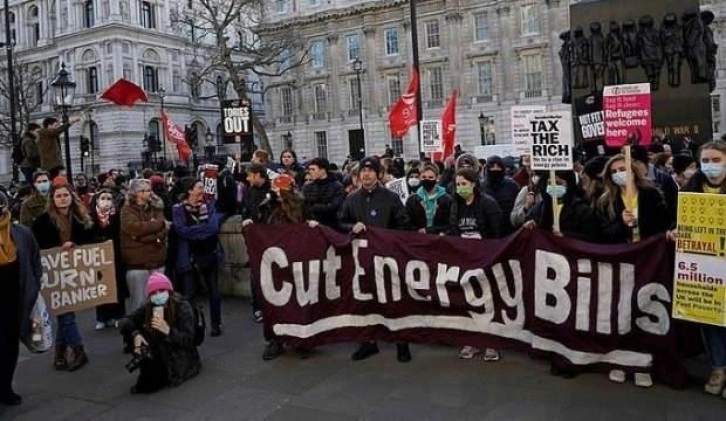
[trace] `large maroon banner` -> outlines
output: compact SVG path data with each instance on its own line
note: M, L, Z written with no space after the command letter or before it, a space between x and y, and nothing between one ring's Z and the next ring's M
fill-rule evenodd
M649 367L658 356L673 355L674 338L670 316L671 298L671 276L666 238L655 238L636 245L600 246L557 237L538 231L524 230L503 240L480 240L373 229L356 238L322 227L313 229L303 224L280 226L253 225L245 231L253 272L253 287L263 303L264 325L291 346L376 340L436 343L540 351L558 354L577 365L606 364L637 368Z

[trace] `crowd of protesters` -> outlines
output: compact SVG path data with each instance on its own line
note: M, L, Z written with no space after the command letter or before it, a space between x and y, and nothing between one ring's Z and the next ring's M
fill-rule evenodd
M624 155L598 156L576 162L574 171L556 171L554 184L547 173L532 172L528 157L477 157L459 150L444 162L416 161L405 162L387 149L383 156L346 161L340 168L323 157L300 163L293 149L284 150L275 164L267 152L257 150L246 168L231 158L219 163L216 200L206 196L202 181L181 166L170 177L148 170L128 180L115 169L89 180L80 175L72 184L55 170L26 172L38 163L30 152L24 172L28 183L11 197L0 192L0 279L15 281L2 283L0 297L3 348L0 360L0 401L9 405L21 402L10 387L17 357L17 340L30 334L29 308L39 290L40 270L37 250L58 247L69 249L79 245L111 240L118 257L115 262L119 289L119 302L98 308L96 330L120 326L128 353L150 348L152 357L141 363L141 375L132 392L144 393L179 384L199 372L200 364L194 339L195 318L193 305L201 281L207 287L212 338L222 334L221 301L218 273L225 256L219 241L220 225L230 216L241 215L242 225L306 223L358 234L372 227L481 239L502 238L520 229L542 229L560 236L601 244L634 243L659 235L676 238L677 191L726 194L726 142L710 142L695 150L691 143L681 146L675 154L666 150L667 144L657 139L648 149L633 147L631 169ZM73 312L57 317L54 368L70 372L82 368L89 360ZM704 389L710 394L726 396L726 327L703 326L704 343L714 369ZM264 360L273 360L286 350L272 331L265 330ZM481 353L485 361L498 361L502 356L497 349L461 348L459 358L470 359ZM561 358L552 358L552 374L570 378L578 371ZM404 177L410 193L405 202L384 183ZM365 342L351 356L360 361L379 352L376 342ZM398 343L397 358L402 363L413 358L408 343ZM650 372L633 373L636 386L652 386ZM264 318L258 296L252 298L252 316L258 324ZM612 369L608 377L615 382L626 382L626 372ZM45 130L58 130L57 122L46 122ZM307 358L313 350L297 349L301 357ZM167 311L157 316L154 308L163 306ZM33 126L30 132L44 130Z

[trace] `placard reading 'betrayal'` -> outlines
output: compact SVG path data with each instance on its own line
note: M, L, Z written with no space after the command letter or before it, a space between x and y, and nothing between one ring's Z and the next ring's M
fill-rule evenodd
M113 243L109 241L103 243L80 246L67 250L56 248L41 251L41 262L43 270L41 292L50 312L53 316L94 308L99 305L117 302L117 295Z

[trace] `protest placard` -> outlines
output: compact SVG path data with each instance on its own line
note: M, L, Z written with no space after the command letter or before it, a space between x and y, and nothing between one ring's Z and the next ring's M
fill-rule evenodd
M41 292L51 314L55 316L71 312L86 310L104 304L116 303L117 299L117 293L114 260L114 252L112 240L103 243L80 246L67 250L56 248L41 251L41 261L43 272L41 284Z
M407 183L405 178L398 178L400 179L395 179L386 183L385 187L389 190L398 194L404 204L409 196L409 191Z
M206 200L216 200L218 195L217 191L219 169L217 165L210 164L206 164L198 167L198 178L202 181L204 189L204 196Z
M573 157L572 120L570 111L535 113L529 119L529 140L532 170L571 170L573 166Z
M510 156L519 156L515 153L514 144L501 144L499 145L485 145L475 146L474 150L474 154L477 159L488 159L493 156L505 157ZM529 154L529 150L526 151L525 154Z
M648 146L651 142L651 127L652 123L651 112L651 95L649 82L637 84L606 86L603 92L603 101L605 136L605 143L611 147L621 147L627 145L638 146Z
M675 260L673 317L696 322L722 326L726 326L726 196L717 194L679 193L678 214L678 235Z
M530 153L530 126L529 122L532 115L546 112L546 106L532 105L526 106L515 106L511 107L511 123L512 141L514 153L512 156L518 156L525 155Z
M437 120L423 120L421 123L422 136L421 134L421 149L423 153L432 152L437 152L443 149L441 134L441 121Z

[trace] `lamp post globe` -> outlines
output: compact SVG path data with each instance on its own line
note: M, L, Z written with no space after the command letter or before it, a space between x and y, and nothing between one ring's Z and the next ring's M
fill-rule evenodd
M75 93L76 83L71 79L70 74L66 69L65 63L61 63L60 69L54 80L50 84L53 91L54 105L60 109L62 114L62 122L65 126L64 133L64 143L66 167L66 176L69 181L73 180L72 171L72 166L70 152L70 141L68 125L67 124L69 120L68 115L68 110L73 104L74 97Z

